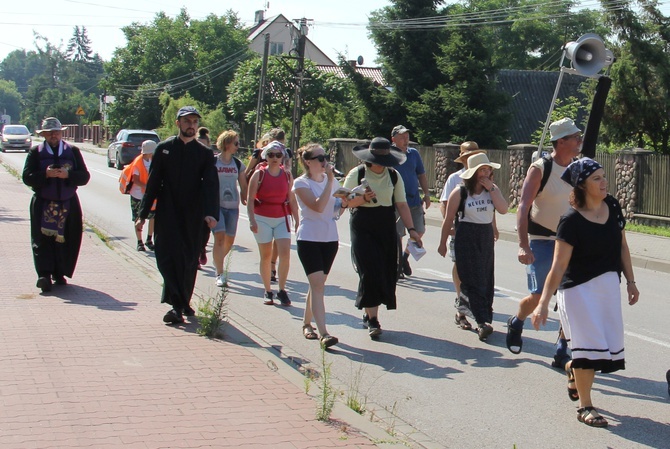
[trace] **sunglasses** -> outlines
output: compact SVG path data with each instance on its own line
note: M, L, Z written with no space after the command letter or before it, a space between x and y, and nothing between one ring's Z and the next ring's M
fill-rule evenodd
M321 154L310 158L305 158L305 160L317 160L322 163L325 161L329 161L329 157L330 156Z
M283 153L279 153L269 152L266 154L266 158L270 159L271 158L283 158Z
M238 146L238 148L240 144L238 140L237 142L234 142L234 146Z

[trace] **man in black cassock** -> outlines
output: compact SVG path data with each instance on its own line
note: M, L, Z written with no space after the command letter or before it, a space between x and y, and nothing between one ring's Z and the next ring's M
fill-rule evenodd
M62 139L62 133L65 129L57 118L50 117L43 119L41 130L36 130L45 140L31 149L26 158L22 176L23 182L34 191L30 206L31 241L34 263L38 277L37 285L44 293L52 289L52 278L56 285L63 285L67 283L65 276L72 277L77 261L81 244L83 228L81 207L76 192L78 187L88 184L90 176L80 151L77 147L70 145Z
M179 130L179 134L158 144L151 163L145 194L142 200L136 226L140 231L151 209L153 202L157 200L155 214L155 254L158 268L163 278L162 302L170 304L173 308L164 316L163 321L172 324L184 323L183 315L192 316L196 313L190 306L191 297L194 289L202 238L204 220L210 229L216 226L219 211L218 190L218 177L212 151L196 140L196 134L201 116L193 106L185 106L178 111L176 123Z

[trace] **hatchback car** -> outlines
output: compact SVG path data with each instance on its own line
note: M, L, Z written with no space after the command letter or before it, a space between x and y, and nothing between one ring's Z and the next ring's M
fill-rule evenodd
M0 139L0 151L5 152L9 150L18 150L28 152L32 146L32 137L30 132L26 126L22 125L5 125L1 132L2 135Z
M152 140L158 143L160 139L156 132L148 130L122 129L117 134L114 141L109 146L107 152L107 163L108 167L115 167L120 171L126 165L133 161L141 153L141 144L146 140Z

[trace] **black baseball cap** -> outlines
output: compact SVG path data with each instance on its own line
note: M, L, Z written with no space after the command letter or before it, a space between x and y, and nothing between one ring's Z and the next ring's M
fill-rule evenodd
M202 118L200 114L194 106L185 106L181 108L180 108L177 114L177 119L189 115L196 115L200 118Z

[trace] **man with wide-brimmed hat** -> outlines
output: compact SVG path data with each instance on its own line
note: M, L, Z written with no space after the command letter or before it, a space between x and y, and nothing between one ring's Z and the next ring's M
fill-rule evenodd
M532 313L539 301L546 278L552 264L557 228L560 217L570 209L569 198L572 188L560 178L566 168L580 152L583 139L582 132L570 118L563 118L550 124L549 129L553 150L551 154L540 158L531 164L523 184L517 215L517 232L519 240L518 261L527 266L528 285L530 294L521 300L517 314L509 318L506 344L511 353L519 354L522 349L522 332L525 319ZM552 365L563 369L569 360L567 342L561 332L557 345Z
M392 168L406 159L406 155L400 151L392 149L390 140L377 136L369 144L356 146L353 150L354 155L365 163L352 169L347 175L343 184L348 189L363 189L364 193L348 201L347 205L351 210L350 228L352 249L352 258L359 276L358 292L355 305L359 310L365 309L363 320L368 328L369 336L374 339L382 333L378 318L378 307L383 304L390 310L396 309L396 289L399 261L399 250L395 211L397 209L403 224L407 229L410 236L421 247L421 236L414 227L411 214L406 201L404 184L401 176Z
M176 119L179 134L157 144L151 164L145 194L142 200L136 227L141 229L152 208L153 202L157 200L155 212L155 253L157 266L164 280L162 302L172 305L172 309L164 316L163 321L170 324L184 323L183 315L192 316L196 314L190 304L195 284L199 258L202 247L203 221L211 228L216 226L219 213L219 190L218 177L212 152L195 139L201 116L194 106L186 106L179 109Z
M410 130L403 125L393 127L391 134L391 139L395 147L401 151L407 157L404 163L394 166L404 181L407 202L413 221L419 235L423 236L425 232L425 209L429 208L431 203L428 182L423 162L419 153L415 148L409 146L410 138ZM399 273L399 277L410 276L412 272L409 262L409 241L404 250ZM405 230L401 220L397 216L397 231L402 243L402 238L405 234ZM419 186L423 195L420 194Z
M24 183L34 191L30 206L31 228L31 239L34 262L38 277L37 286L44 292L51 291L53 283L64 286L67 282L65 277L71 278L75 269L81 244L83 223L81 206L77 194L77 188L88 183L90 176L80 150L76 147L70 145L62 139L62 131L67 130L56 117L48 117L42 121L41 128L35 131L44 138L44 142L33 147L27 155L22 176Z

